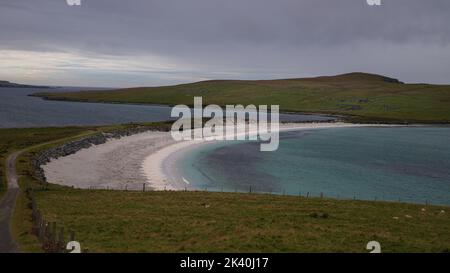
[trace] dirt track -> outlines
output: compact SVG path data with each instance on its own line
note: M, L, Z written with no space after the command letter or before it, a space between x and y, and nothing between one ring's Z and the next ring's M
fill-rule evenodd
M18 251L17 246L12 237L10 226L11 224L11 219L14 209L17 197L19 190L17 173L15 167L15 162L20 152L17 152L10 155L7 159L7 173L6 173L8 184L8 188L6 193L3 198L0 202L0 253L13 253Z

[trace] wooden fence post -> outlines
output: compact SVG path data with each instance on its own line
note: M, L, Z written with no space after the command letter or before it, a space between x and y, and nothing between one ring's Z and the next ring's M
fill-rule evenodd
M57 234L56 227L56 222L53 222L52 225L52 243L55 243L56 241L56 232Z
M65 244L64 233L64 229L62 226L60 230L57 246L58 246L58 252L62 253L65 252Z
M41 243L44 243L45 239L46 229L46 223L44 218L42 218L41 224L39 230L39 239Z

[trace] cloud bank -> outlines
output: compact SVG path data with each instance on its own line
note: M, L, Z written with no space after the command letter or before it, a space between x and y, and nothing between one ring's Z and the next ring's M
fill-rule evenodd
M450 83L450 0L383 0L383 5L379 7L368 6L365 0L141 0L122 1L118 0L82 0L82 6L68 6L65 0L0 0L0 78L28 83L43 84L95 86L116 86L161 85L220 78L259 79L298 77L335 74L357 71L377 73L395 77L408 82Z

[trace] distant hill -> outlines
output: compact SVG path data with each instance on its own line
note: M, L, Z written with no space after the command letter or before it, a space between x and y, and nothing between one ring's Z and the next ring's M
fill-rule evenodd
M0 80L0 89L1 87L14 88L51 88L47 86L43 86L29 85L13 83L8 81L4 81Z
M348 120L360 122L386 122L399 123L410 122L433 123L450 123L450 85L406 84L396 79L380 75L356 72L343 75L271 80L212 80L171 86L153 87L143 87L103 91L76 92L66 93L41 93L37 95L47 99L56 100L121 103L162 104L173 105L180 104L193 105L193 96L202 96L204 104L217 104L222 106L230 104L280 105L280 109L285 112L319 113L346 116Z

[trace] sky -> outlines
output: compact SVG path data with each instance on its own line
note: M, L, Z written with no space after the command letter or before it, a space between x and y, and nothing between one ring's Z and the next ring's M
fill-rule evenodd
M382 0L382 6L369 6L365 0L104 0L81 0L81 6L68 6L65 0L0 0L0 80L42 85L121 87L167 85L211 79L261 79L292 78L339 74L357 71L375 73L397 78L406 82L450 83L450 0Z

